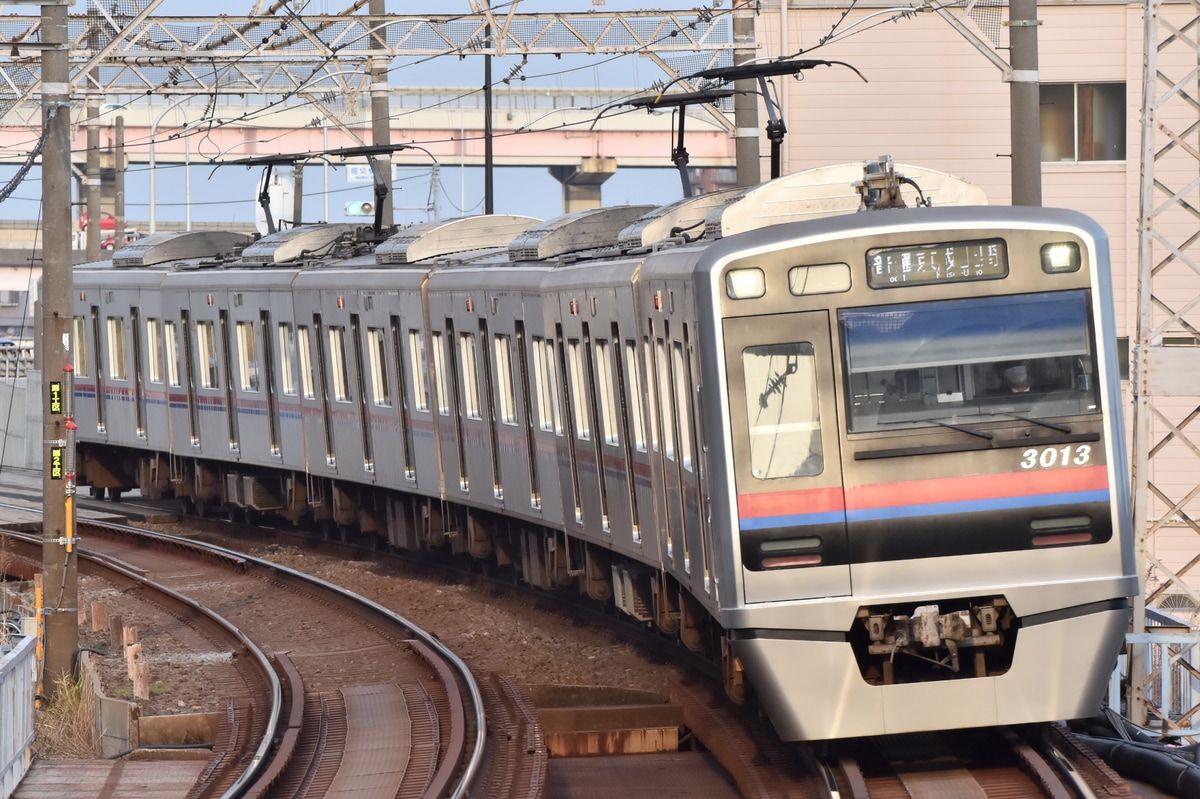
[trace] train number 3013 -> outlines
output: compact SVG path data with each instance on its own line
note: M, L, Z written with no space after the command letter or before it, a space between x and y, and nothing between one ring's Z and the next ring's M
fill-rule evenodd
M1048 468L1085 465L1089 463L1092 449L1091 445L1085 444L1076 446L1068 445L1060 447L1049 447L1041 449L1031 448L1023 451L1020 468L1025 469Z

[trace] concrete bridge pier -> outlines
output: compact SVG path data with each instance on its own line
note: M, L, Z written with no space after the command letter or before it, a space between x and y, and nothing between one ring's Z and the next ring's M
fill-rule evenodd
M579 165L557 165L548 167L550 174L563 185L563 199L562 206L564 214L582 210L597 208L601 206L601 185L616 172L617 166L615 158L593 156L582 158Z

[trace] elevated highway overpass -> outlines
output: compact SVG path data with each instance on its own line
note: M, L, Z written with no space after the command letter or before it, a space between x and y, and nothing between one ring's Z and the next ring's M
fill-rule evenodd
M371 143L369 107L365 103L334 120L303 104L276 109L249 96L243 106L222 97L214 108L201 96L104 105L99 120L101 151L110 156L116 145L116 118L123 117L125 152L130 164L223 162L257 155L313 152ZM631 95L630 91L525 90L496 90L492 118L494 162L497 166L575 166L584 158L614 158L618 167L671 166L677 122L671 111L655 112L610 106ZM394 89L390 104L392 143L415 145L392 155L393 164L427 166L434 160L445 166L484 164L485 118L481 93L476 89L428 87L420 89ZM733 167L736 162L731 113L711 107L689 109L684 144L692 167ZM21 163L36 143L41 124L39 119L31 124L0 126L0 163ZM73 120L73 160L82 165L86 155L86 127L77 112Z

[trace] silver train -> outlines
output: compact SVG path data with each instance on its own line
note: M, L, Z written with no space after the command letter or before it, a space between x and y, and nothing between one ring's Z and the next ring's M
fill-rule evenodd
M303 226L253 240L232 233L157 234L74 270L74 386L79 482L113 496L136 487L150 497L175 495L200 513L219 507L379 537L396 548L445 550L481 559L540 588L575 588L715 659L734 698L752 695L785 740L813 740L1073 718L1095 713L1128 625L1136 583L1107 240L1099 225L1074 211L983 206L977 191L949 176L883 161L787 176L752 189L705 195L662 208L627 206L574 214L546 222L508 215L423 223L385 238L351 225Z

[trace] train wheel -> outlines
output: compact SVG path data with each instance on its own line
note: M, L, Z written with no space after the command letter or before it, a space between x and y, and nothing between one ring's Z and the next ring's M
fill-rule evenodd
M115 487L110 487L107 489L108 499L113 502L117 502L121 500L122 489Z

